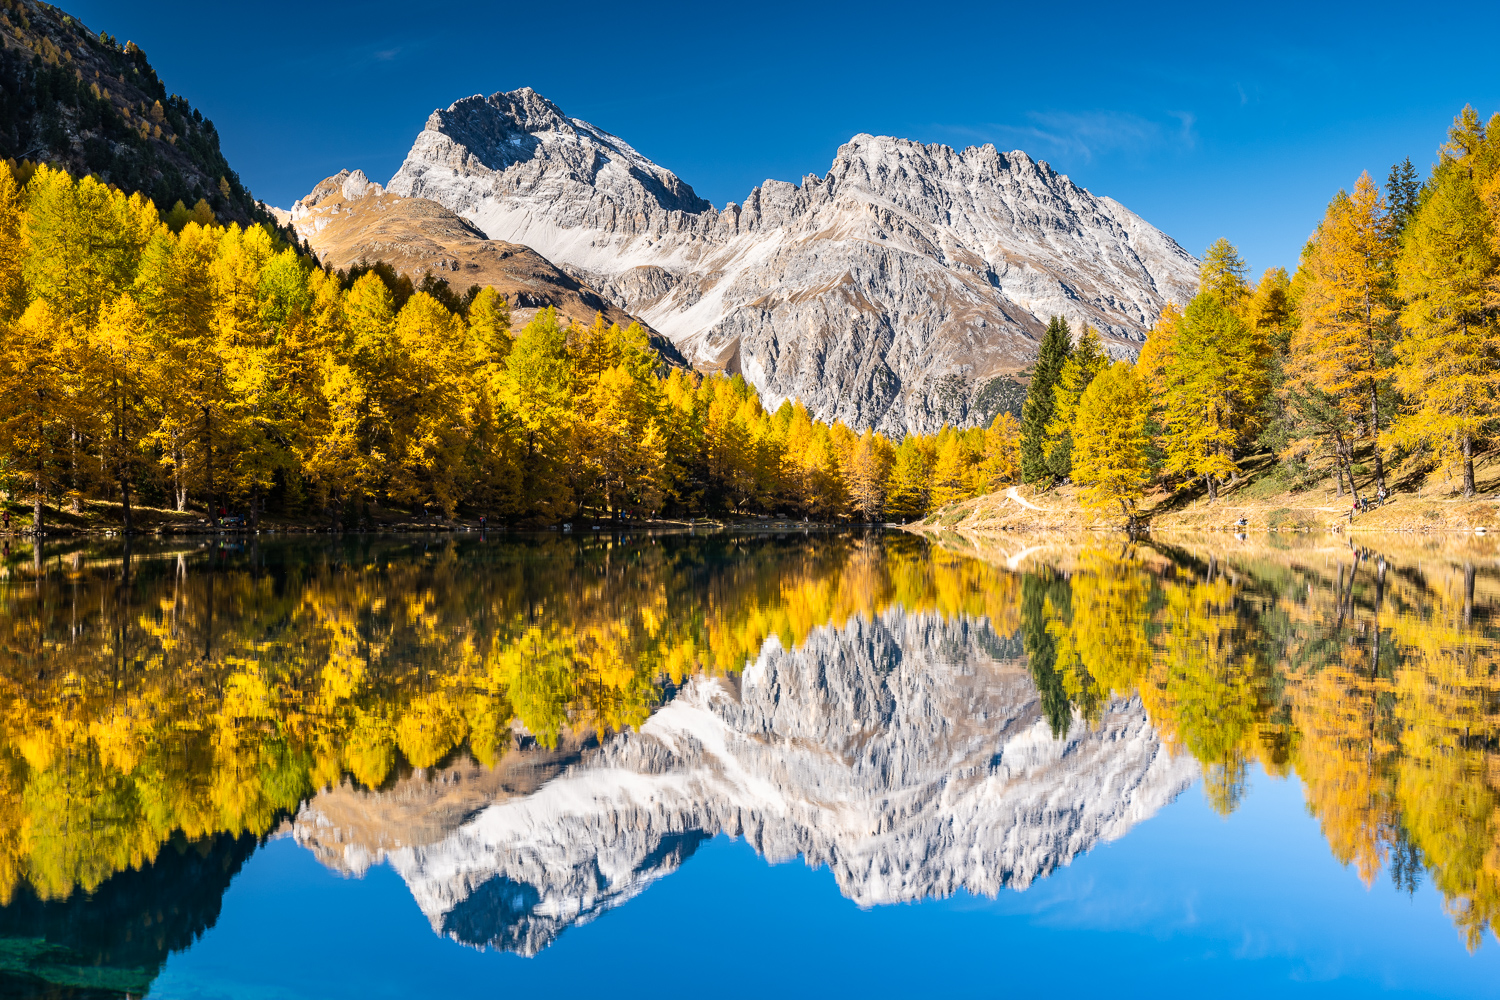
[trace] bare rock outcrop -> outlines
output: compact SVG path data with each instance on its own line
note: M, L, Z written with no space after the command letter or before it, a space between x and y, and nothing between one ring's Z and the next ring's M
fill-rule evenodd
M819 418L892 432L979 423L1015 401L1004 385L1035 356L1039 336L1051 314L1097 326L1116 355L1133 355L1166 302L1187 300L1196 286L1196 261L1175 242L1112 199L1097 197L1023 152L1002 152L989 145L960 150L895 138L859 134L841 147L826 176L807 175L799 185L769 179L740 203L717 210L670 172L595 125L570 117L530 88L469 98L433 113L388 188L404 196L430 198L465 218L490 238L528 245L669 337L695 365L743 373L770 407L796 396Z
M342 269L364 262L384 261L416 281L429 272L447 281L455 292L462 293L473 285L493 287L508 299L517 328L543 308L553 307L563 319L589 325L599 313L608 322L626 326L639 320L527 246L487 239L475 226L432 200L391 194L359 170L344 170L318 183L308 195L297 201L287 215L291 225L325 264ZM687 364L671 343L643 322L654 347L668 364Z

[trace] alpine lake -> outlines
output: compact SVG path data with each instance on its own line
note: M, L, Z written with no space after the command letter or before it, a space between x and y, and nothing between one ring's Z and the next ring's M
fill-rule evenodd
M764 529L654 533L253 536L5 543L0 580L0 997L331 998L497 996L991 996L1107 993L1113 996L1500 996L1500 545L1488 538L1387 535L1001 537Z

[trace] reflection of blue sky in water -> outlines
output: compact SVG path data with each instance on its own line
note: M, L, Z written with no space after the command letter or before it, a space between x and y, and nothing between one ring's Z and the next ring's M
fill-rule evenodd
M1015 995L1026 991L1169 996L1208 985L1213 996L1269 996L1304 988L1319 995L1358 996L1386 989L1418 995L1492 996L1500 976L1500 951L1491 940L1469 956L1433 890L1424 886L1410 899L1381 879L1369 890L1330 857L1315 820L1306 815L1298 781L1272 781L1255 772L1252 791L1234 816L1220 818L1197 793L1186 794L1121 840L1098 848L1023 892L861 909L841 896L829 872L794 863L769 866L742 842L721 837L700 847L681 869L614 913L571 931L534 958L473 950L436 936L394 871L380 866L358 881L332 874L289 840L276 840L254 857L226 895L220 922L193 950L172 955L151 996L400 997L471 994L656 996L671 993L723 996L828 995Z
M341 790L317 796L297 815L293 835L333 869L358 873L385 859L402 875L435 931L462 942L531 954L548 947L566 930L630 901L654 881L673 872L706 835L741 835L771 862L796 858L834 871L839 893L864 906L1023 888L1096 845L1122 836L1188 786L1199 771L1192 758L1167 754L1136 698L1114 699L1092 727L1076 724L1064 740L1055 738L1017 642L1004 640L982 619L906 613L895 606L874 620L854 618L841 627L818 627L793 651L773 640L736 678L695 678L635 733L621 734L530 795L501 798L441 831L404 822L396 810L381 811L387 822L374 828L368 818L386 804ZM397 803L423 791L399 788L385 798Z
M1320 554L1306 585L1266 564L1260 576L1232 585L1186 554L1152 578L1166 603L1200 593L1208 603L1183 634L1203 649L1204 688L1181 701L1211 722L1241 703L1208 683L1239 668L1214 637L1264 637L1269 659L1241 664L1254 682L1285 680L1289 694L1265 710L1297 712L1298 764L1321 820L1310 819L1299 780L1270 780L1252 762L1248 795L1222 820L1192 788L1201 764L1165 751L1159 732L1203 723L1160 695L1179 673L1148 677L1137 689L1164 708L1152 724L1140 697L1099 694L1075 715L1038 635L1090 638L1091 669L1129 662L1119 640L1148 622L1134 563L1036 578L949 574L921 587L860 559L838 564L851 594L897 580L920 597L960 583L987 602L877 601L874 611L812 619L788 649L761 627L732 648L752 651L743 671L689 677L634 731L545 750L523 740L486 771L459 750L430 768L401 770L373 789L341 781L293 804L289 832L250 856L218 906L227 875L192 910L170 863L108 878L95 899L48 905L48 913L123 914L120 934L94 934L113 950L93 964L115 984L152 982L154 996L298 997L447 995L500 988L555 992L878 995L1077 990L1173 995L1226 981L1245 995L1299 982L1350 996L1384 985L1442 995L1480 995L1498 972L1490 933L1474 955L1426 876L1412 899L1380 872L1369 890L1333 857L1344 827L1328 792L1373 774L1363 721L1334 743L1326 722L1366 703L1331 685L1309 695L1307 684L1358 670L1369 607L1440 608L1477 621L1454 635L1489 643L1494 576L1430 565L1419 580L1366 565L1357 576ZM13 968L42 920L16 904L0 941L0 973ZM1447 733L1489 702L1471 700L1396 719ZM1459 827L1466 787L1451 780L1426 813L1440 820L1432 844ZM1099 629L1101 607L1132 609L1119 630ZM1453 678L1432 670L1401 675L1441 687ZM1485 807L1463 832L1472 839L1488 830ZM1488 760L1484 746L1462 745L1468 760ZM79 983L86 959L60 971ZM131 936L142 919L159 940ZM1415 625L1391 611L1383 627Z

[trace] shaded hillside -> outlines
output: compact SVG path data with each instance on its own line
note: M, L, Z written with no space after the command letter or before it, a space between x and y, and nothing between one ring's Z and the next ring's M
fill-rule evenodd
M76 175L92 174L129 192L142 191L165 213L179 200L190 207L202 198L224 222L272 222L271 216L259 207L225 160L215 126L182 97L169 93L138 45L93 32L62 10L33 0L0 0L0 157L52 163Z

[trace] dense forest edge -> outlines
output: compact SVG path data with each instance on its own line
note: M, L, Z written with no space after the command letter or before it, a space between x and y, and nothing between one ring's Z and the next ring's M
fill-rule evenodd
M1493 505L1452 506L1490 492L1500 356L1500 155L1495 128L1465 107L1424 183L1409 158L1393 167L1383 190L1366 174L1331 201L1294 274L1273 267L1253 284L1237 248L1222 238L1204 254L1198 294L1184 306L1167 305L1136 360L1111 360L1096 331L1053 317L1042 340L1019 417L1001 412L989 426L892 437L816 420L797 399L766 406L742 377L697 373L664 363L641 327L565 322L549 309L513 330L505 297L477 286L460 295L430 274L418 284L380 263L333 273L267 223L227 221L206 202L165 212L143 192L26 159L0 164L0 483L8 523L25 530L192 530L228 524L344 529L476 523L536 528L582 519L634 522L694 518L924 523L977 528L1195 526L1315 529L1352 521L1366 527L1466 527L1490 520Z
M73 527L104 523L127 531L232 519L250 525L293 523L348 528L465 518L535 527L583 516L621 520L762 513L822 522L922 516L932 502L971 496L1014 478L1020 438L1014 417L1002 413L990 427L909 436L900 441L814 420L796 400L768 411L743 378L693 373L664 363L640 326L565 323L549 308L513 331L508 302L493 289L475 287L460 295L429 276L416 285L384 264L326 271L266 226L163 217L150 199L42 164L6 163L0 167L0 480L12 501L17 525Z
M1408 158L1392 168L1383 191L1367 173L1334 197L1303 251L1295 275L1274 267L1252 284L1236 247L1221 238L1201 262L1199 294L1183 308L1167 307L1135 361L1111 361L1087 334L1075 341L1056 319L1042 343L1021 417L1020 478L1036 487L1028 498L1011 489L1004 498L948 504L927 519L930 525L980 527L1124 525L1308 529L1341 526L1408 528L1485 526L1496 514L1492 503L1472 503L1496 486L1492 461L1500 399L1500 325L1500 115L1486 123L1468 106L1457 117L1425 183Z

